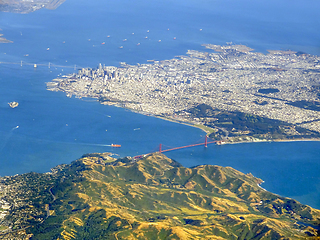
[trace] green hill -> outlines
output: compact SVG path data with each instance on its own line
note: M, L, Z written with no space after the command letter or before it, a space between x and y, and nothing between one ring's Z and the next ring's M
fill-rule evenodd
M115 160L110 158L107 154L88 154L68 165L61 165L52 170L52 173L42 174L30 173L1 179L1 186L9 188L15 186L16 192L20 192L19 199L23 199L18 207L12 207L2 226L12 227L8 233L1 236L5 239L15 238L48 239L308 239L316 239L319 234L320 211L288 198L281 197L264 190L258 185L263 181L248 174L244 174L232 168L208 165L187 168L159 153L155 153L137 161L127 158ZM4 195L1 197L9 203L18 197Z

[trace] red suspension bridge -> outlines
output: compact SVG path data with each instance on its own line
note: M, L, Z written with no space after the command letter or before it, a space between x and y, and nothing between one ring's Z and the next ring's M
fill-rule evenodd
M158 152L162 153L176 150L181 149L187 148L191 147L204 145L206 148L208 144L215 143L219 145L226 143L223 141L208 141L208 137L206 135L205 138L204 142L194 144L183 146L171 148L165 149L163 149L163 145L161 144L159 144L159 150L154 152ZM140 155L134 157L134 159L138 159L144 157L146 155L150 154L149 152L148 154Z

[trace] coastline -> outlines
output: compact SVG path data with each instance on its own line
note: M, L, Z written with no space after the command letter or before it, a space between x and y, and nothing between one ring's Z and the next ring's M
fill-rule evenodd
M115 102L111 104L99 101L99 99L97 100L100 104L105 105L106 105L118 107L124 109L126 109L132 112L136 113L150 117L153 117L176 123L181 124L200 129L206 133L209 134L213 132L214 131L212 128L199 124L195 124L185 121L175 119L168 117L156 115L152 113L149 113L140 111L130 108L121 106L117 103L115 103ZM213 131L210 131L211 130Z
M320 138L298 138L294 139L275 139L271 140L265 139L258 139L255 141L237 141L219 140L222 141L226 141L223 143L219 145L234 144L249 143L272 142L308 142L308 141L312 142L316 142L320 141ZM152 115L153 116L164 120L173 122L177 123L182 124L200 129L206 133L208 137L213 131L214 133L214 129L211 128L200 124L194 124L177 120L170 118L160 116ZM143 114L136 111L134 111L140 114Z
M299 139L295 139L289 140L291 139L284 140L286 139L280 140L282 139L277 140L273 140L273 142L301 142L306 141L306 142L310 141L311 142L315 142L320 141L320 139L316 138L307 139L303 138Z
M98 100L97 100L100 104L113 106L129 110L129 111L144 115L149 117L153 117L172 122L200 129L201 130L206 133L207 136L213 132L214 132L214 129L203 125L199 124L192 123L187 121L179 120L173 118L162 116L156 115L152 113L143 112L133 109L126 107L120 106L120 105L116 103L112 104L107 104ZM256 141L252 140L252 141L247 140L245 141L229 141L221 140L226 142L223 143L219 145L234 144L248 143L275 142L309 142L316 142L320 141L320 138L297 138L295 139L274 139L270 140L266 139L256 139Z
M183 120L178 120L166 117L161 116L153 115L154 117L162 119L168 121L176 123L185 125L196 128L200 129L208 135L212 133L213 131L214 133L214 129L205 126L200 124L195 124L185 121L187 122L181 121Z
M320 139L314 138L306 139L302 138L296 139L282 139L268 140L252 141L247 141L231 142L226 142L222 145L229 144L233 144L250 143L261 143L261 142L265 143L270 142L268 143L277 142L284 142L282 143L289 142L319 142L320 140Z

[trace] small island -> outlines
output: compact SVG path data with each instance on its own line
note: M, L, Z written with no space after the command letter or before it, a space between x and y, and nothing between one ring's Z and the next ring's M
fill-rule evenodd
M19 103L14 101L12 102L10 102L8 103L11 108L14 108L18 107Z
M13 43L13 42L3 37L2 38L3 34L0 34L0 43Z

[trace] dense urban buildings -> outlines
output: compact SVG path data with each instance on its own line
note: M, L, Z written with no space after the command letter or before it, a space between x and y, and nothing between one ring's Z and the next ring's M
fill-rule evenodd
M170 60L159 61L151 60L146 64L129 65L122 62L120 67L98 65L97 69L84 68L79 70L77 74L72 74L55 79L47 84L49 90L66 92L68 96L74 95L79 98L86 97L98 98L104 104L114 104L137 111L141 112L194 123L207 123L210 119L191 119L188 110L200 104L205 104L213 108L228 111L237 111L282 121L320 133L320 119L319 115L320 105L319 99L320 95L320 57L306 54L301 52L285 51L269 51L269 55L256 52L246 46L229 44L225 46L206 44L205 46L211 52L188 51L186 56L178 56Z

